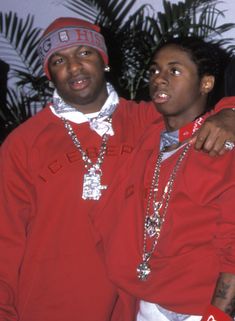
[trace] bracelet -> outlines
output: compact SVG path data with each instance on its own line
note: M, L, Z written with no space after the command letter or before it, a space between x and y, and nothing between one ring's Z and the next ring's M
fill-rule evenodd
M201 321L231 321L234 319L231 317L227 314L215 306L211 305L209 305L205 311L205 312L202 317Z

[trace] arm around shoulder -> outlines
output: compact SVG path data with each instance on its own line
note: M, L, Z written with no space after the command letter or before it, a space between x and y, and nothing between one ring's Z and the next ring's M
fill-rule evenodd
M222 155L229 150L226 149L226 142L235 143L235 95L230 97L226 97L222 99L217 103L211 116L208 117L193 139L194 146L196 150L205 152L212 156Z

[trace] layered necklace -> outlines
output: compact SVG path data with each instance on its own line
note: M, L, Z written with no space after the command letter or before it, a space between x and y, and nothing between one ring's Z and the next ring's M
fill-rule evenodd
M163 223L164 223L173 188L173 186L176 176L178 170L182 162L190 147L190 144L186 144L181 153L172 171L164 189L162 195L159 195L159 186L161 165L164 151L164 149L159 153L157 158L149 193L146 210L146 214L144 224L143 247L142 259L141 263L137 266L137 276L139 280L144 281L146 280L151 272L151 268L149 262L154 252L157 245ZM147 248L147 244L149 244L149 248Z
M74 144L82 155L82 159L85 164L85 169L88 171L84 174L83 183L83 187L82 198L85 200L99 200L101 196L102 189L107 189L107 185L101 185L101 179L102 173L101 166L104 160L104 156L107 148L107 143L109 136L107 133L102 136L102 141L96 162L94 164L88 156L86 152L82 149L81 144L78 138L69 122L63 117L61 117L65 127ZM112 118L109 118L110 123Z
M144 281L147 279L151 272L150 261L157 245L161 230L166 217L167 210L168 208L175 179L180 166L190 147L190 143L186 143L184 147L181 147L182 151L178 158L161 195L159 190L160 172L164 153L167 147L181 143L183 143L188 139L200 128L206 118L204 116L198 118L194 121L173 132L169 132L165 131L161 133L160 150L157 157L147 202L145 218L144 222L143 243L142 261L137 267L137 276L139 280Z
M75 108L65 103L55 89L53 97L53 105L51 108L53 113L60 117L68 134L72 138L73 143L81 154L84 165L86 171L83 178L83 183L82 198L85 200L99 200L102 195L102 190L107 189L107 185L102 185L101 181L102 173L101 165L103 164L104 158L107 148L107 142L110 136L114 135L112 124L112 115L119 102L118 96L111 84L107 83L108 98L99 112L94 116L89 118L88 115L81 113ZM95 131L101 136L101 144L96 162L94 162L89 158L87 154L83 149L80 142L69 121L70 120L76 120L76 123L89 122L90 128Z

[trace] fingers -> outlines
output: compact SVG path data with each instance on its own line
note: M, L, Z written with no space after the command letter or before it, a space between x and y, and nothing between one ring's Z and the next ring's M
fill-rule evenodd
M219 144L220 143L216 144L218 137L218 130L214 129L216 130L212 131L210 126L206 124L205 125L205 126L200 129L196 134L194 140L195 140L194 147L197 151L203 150L203 151L208 153L212 152L213 154L216 153L216 152L218 148L221 149ZM223 146L223 141L222 144Z
M222 155L230 150L225 148L225 142L227 141L231 142L235 142L235 111L225 110L214 115L209 117L204 123L193 138L191 142L194 146L195 150L207 152L211 156Z
M206 142L207 142L206 148L207 148L211 147L212 141L210 140L209 144L208 141L208 137L210 137L210 130L207 128L203 127L201 131L201 128L196 134L194 140L195 140L194 147L195 149L199 151L200 150L204 150Z
M211 127L209 123L205 127L200 129L192 140L193 145L194 143L194 148L199 151L207 152L210 156L215 157L213 156L223 155L223 154L228 151L226 150L224 145L226 140L229 140L234 141L232 137L228 136L228 133L223 130L219 128L215 128Z
M224 149L225 140L225 136L221 135L219 135L215 138L213 146L209 149L205 148L205 152L206 151L208 152L210 156L214 156L223 155L226 151L225 147Z

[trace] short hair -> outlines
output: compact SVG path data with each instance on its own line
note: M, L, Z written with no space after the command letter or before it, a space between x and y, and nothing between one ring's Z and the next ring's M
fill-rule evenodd
M206 75L210 75L214 76L215 80L214 88L212 90L208 95L207 103L206 107L205 112L211 110L220 99L225 96L225 91L224 78L225 70L231 59L231 54L226 49L221 46L219 42L211 41L207 41L202 38L195 36L190 36L186 37L179 37L167 38L160 42L156 49L154 53L155 54L161 49L166 46L171 45L175 45L187 53L196 66L198 71L199 79Z

